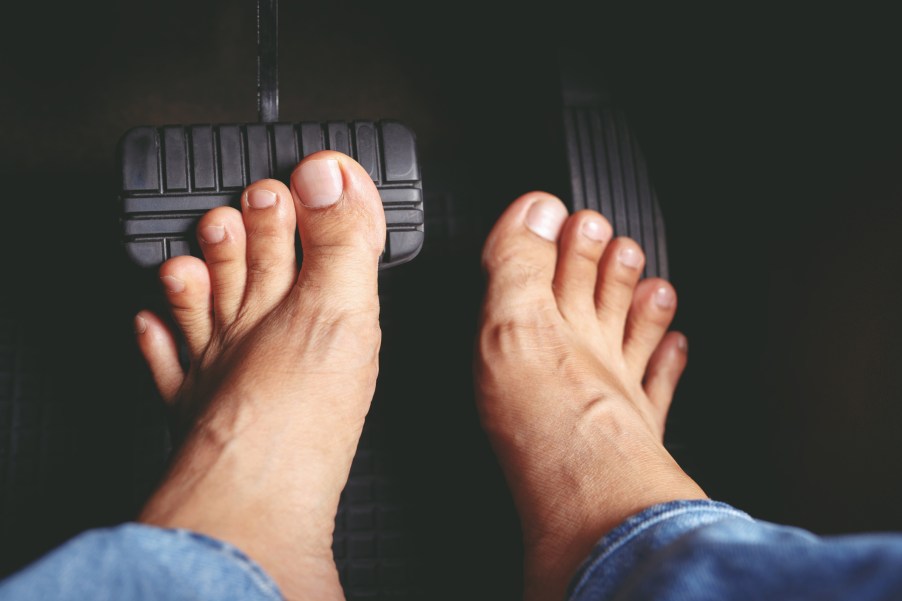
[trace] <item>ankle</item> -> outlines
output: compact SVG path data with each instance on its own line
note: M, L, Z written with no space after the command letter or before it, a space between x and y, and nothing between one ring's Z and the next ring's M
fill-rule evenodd
M683 472L653 433L641 426L642 417L623 402L602 402L592 409L593 415L567 440L570 451L583 445L586 451L571 471L561 470L562 484L544 487L544 503L519 508L523 524L527 600L561 599L567 586L579 566L604 536L629 517L657 504L675 500L707 498L705 494L691 478ZM594 465L595 469L587 470L586 465Z
M345 597L330 545L328 549L311 554L298 554L295 549L279 550L276 546L265 549L256 549L256 554L248 553L278 585L283 596L287 601L313 599L327 601L344 601Z

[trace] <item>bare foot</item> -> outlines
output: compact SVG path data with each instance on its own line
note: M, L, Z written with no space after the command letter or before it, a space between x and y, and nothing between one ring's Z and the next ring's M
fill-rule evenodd
M686 363L686 340L680 333L666 333L676 308L676 294L667 282L656 278L639 282L645 258L638 244L627 238L611 239L612 228L600 214L584 210L569 217L563 203L546 193L530 193L513 202L495 226L482 253L488 280L476 360L477 400L483 422L510 485L521 518L525 548L525 599L562 600L568 581L599 539L625 518L658 503L680 499L706 498L702 490L682 471L662 445L665 420L674 389Z
M264 180L251 185L242 197L242 212L226 207L210 211L199 223L198 234L206 262L192 257L173 258L159 270L174 317L187 343L192 363L186 375L180 367L174 336L157 316L144 311L136 317L137 340L163 397L179 415L188 432L167 478L145 507L140 521L165 527L186 528L230 542L251 556L272 576L288 599L344 599L331 551L334 517L374 391L381 335L378 323L377 264L385 239L384 216L378 193L367 173L354 161L336 152L321 152L306 158L293 173L291 191L278 181ZM305 260L298 276L295 256L295 230L299 230Z

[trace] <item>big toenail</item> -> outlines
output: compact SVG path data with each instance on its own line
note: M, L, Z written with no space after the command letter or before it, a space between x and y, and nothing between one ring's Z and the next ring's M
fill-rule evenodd
M224 226L218 226L212 225L201 228L199 235L203 242L210 244L215 244L221 242L225 239L225 230Z
M277 195L273 192L264 188L255 188L247 192L246 197L247 204L250 208L259 209L269 208L275 204L277 200Z
M603 242L607 240L608 234L600 221L592 219L584 222L581 228L582 234L589 239L598 242Z
M680 335L677 341L677 346L679 350L685 353L688 351L688 339L684 336Z
M525 221L526 225L532 232L549 241L553 242L557 240L561 228L567 217L566 211L560 204L560 203L550 199L544 199L536 202L530 207L527 213Z
M670 288L662 286L655 291L654 296L654 303L661 309L670 309L676 304L676 296Z
M635 269L641 265L642 259L640 253L634 248L630 247L626 247L619 250L617 257L619 262L626 267Z
M139 315L134 318L134 328L136 334L143 334L147 328L147 324L145 319L144 319Z
M294 187L303 205L315 209L323 208L333 205L341 196L343 189L343 177L337 160L331 159L323 159L303 163L295 172L293 178Z
M167 291L173 293L177 293L182 292L185 288L185 283L180 279L176 278L172 276L164 276L160 278L163 285Z

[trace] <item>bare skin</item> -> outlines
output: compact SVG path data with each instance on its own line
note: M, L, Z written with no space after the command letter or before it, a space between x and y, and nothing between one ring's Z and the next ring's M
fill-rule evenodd
M251 185L242 196L242 211L219 207L203 217L197 229L206 262L192 257L172 258L159 271L175 319L187 343L192 364L186 374L179 365L175 338L159 317L144 311L135 320L138 342L163 397L180 416L187 433L166 480L144 508L140 521L164 527L186 528L230 542L252 557L273 577L287 599L344 599L331 550L335 513L375 388L381 335L378 323L377 264L385 239L384 215L378 193L366 172L346 155L325 151L306 158L292 175L290 190L278 181L264 180ZM293 240L299 230L305 256L298 275Z
M543 193L531 193L514 202L496 224L485 245L482 262L489 278L475 360L477 401L483 423L509 482L521 520L525 547L525 599L530 600L563 600L568 582L598 540L626 518L653 505L672 500L706 498L702 490L678 466L663 446L664 423L676 384L686 364L686 339L681 333L666 333L676 308L676 294L668 282L658 279L639 281L645 259L638 244L626 238L611 239L611 226L600 214L585 210L569 216L560 200Z
M386 231L378 192L362 168L343 154L324 152L306 158L292 176L291 189L271 179L255 183L242 196L242 212L229 208L214 209L201 220L197 231L206 261L183 256L166 262L159 272L174 316L192 360L186 374L179 364L175 336L157 315L144 311L135 320L138 342L163 397L179 417L185 438L167 478L142 511L141 520L158 526L191 529L235 544L270 573L288 599L343 599L331 549L334 518L374 390L381 334L378 326L377 263ZM686 361L684 336L667 332L677 299L668 283L654 279L637 284L644 257L635 242L611 239L611 227L599 214L586 211L568 217L560 201L540 192L518 199L501 218L487 241L483 260L489 280L476 361L478 403L482 419L510 483L522 521L526 546L526 599L562 599L568 580L599 537L630 515L662 501L705 497L662 447L662 436L668 405ZM299 230L305 262L298 275L294 252L294 230Z

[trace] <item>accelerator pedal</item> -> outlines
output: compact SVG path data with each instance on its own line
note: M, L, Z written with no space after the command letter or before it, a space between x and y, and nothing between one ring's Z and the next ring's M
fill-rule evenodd
M560 54L564 133L571 188L571 210L591 209L602 213L612 224L615 235L631 237L641 245L646 255L645 277L669 278L664 221L644 156L622 110L615 107L598 65L592 63L585 52L566 50Z

